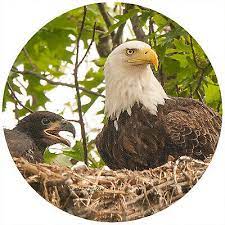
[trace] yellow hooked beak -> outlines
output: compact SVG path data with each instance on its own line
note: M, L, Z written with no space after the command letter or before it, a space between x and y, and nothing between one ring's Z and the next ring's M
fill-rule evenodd
M138 49L135 53L128 61L128 62L133 64L136 65L146 64L150 64L154 65L155 70L158 70L158 57L155 51L150 48L144 48L142 49Z

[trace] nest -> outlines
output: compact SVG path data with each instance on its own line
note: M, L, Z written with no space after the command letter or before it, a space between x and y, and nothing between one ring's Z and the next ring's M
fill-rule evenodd
M141 171L119 170L115 171L102 168L95 169L83 167L72 170L68 168L55 165L41 164L36 164L30 163L22 158L15 158L16 165L29 184L45 199L57 207L71 214L84 218L97 221L129 221L151 215L167 207L185 195L201 177L207 167L210 160L202 161L195 160L186 156L182 156L177 160L170 161L164 165L157 168Z

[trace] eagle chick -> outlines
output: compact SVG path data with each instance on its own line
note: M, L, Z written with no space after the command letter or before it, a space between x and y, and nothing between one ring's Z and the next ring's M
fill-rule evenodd
M43 156L44 150L48 147L57 143L62 143L70 147L70 142L64 138L59 135L59 131L67 131L73 134L75 138L75 129L73 125L61 116L51 112L45 111L39 111L31 114L25 117L19 121L15 128L11 130L7 129L4 129L5 136L8 147L13 158L14 157L22 157L26 159L31 162L43 162Z

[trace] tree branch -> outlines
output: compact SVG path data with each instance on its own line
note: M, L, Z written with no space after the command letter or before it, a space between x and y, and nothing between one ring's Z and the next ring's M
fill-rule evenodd
M25 47L21 50L23 51L25 56L29 62L32 67L33 70L36 70L37 68L37 67L33 62L33 61L28 52L26 48Z
M144 42L147 42L147 38L144 31L140 26L140 21L137 15L134 15L134 16L130 18L131 23L133 28L133 30L137 39ZM131 4L127 4L127 9L133 9L134 7L135 6Z
M112 24L110 20L109 16L105 8L105 3L98 3L97 6L98 4L98 8L101 14L108 29L112 26ZM114 38L115 34L115 33L113 30L111 33L112 40Z
M19 122L18 108L17 102L16 101L14 102L15 110L14 111L16 120Z
M76 58L74 70L73 74L74 78L76 93L77 97L77 101L79 117L80 124L81 130L81 134L83 141L84 159L85 164L88 165L88 152L87 148L86 135L84 123L83 118L82 109L81 98L79 90L78 74L79 62L79 47L81 35L83 31L86 17L87 9L85 5L84 8L82 23L80 29L80 31L77 38L76 47Z
M112 39L113 44L113 48L114 48L121 44L122 42L122 37L124 28L126 24L127 23L124 23L120 25L117 30L116 34L114 36L113 41ZM127 13L128 12L127 8L127 4L125 8L123 11L123 15Z
M190 44L192 52L193 59L196 66L199 70L200 72L200 76L196 87L193 93L196 93L199 99L199 100L203 102L203 99L200 93L199 94L199 89L204 78L205 73L208 68L211 64L209 63L204 67L200 66L197 61L197 57L194 49L193 40L192 36L190 34Z
M196 87L194 91L195 94L196 92L197 96L198 94L199 100L203 102L203 99L199 92L199 89L204 78L205 73L208 68L211 64L209 63L208 65L201 69L201 73Z
M96 49L100 57L106 58L110 53L112 50L113 45L111 36L110 35L106 36L105 35L106 31L107 33L107 28L104 27L106 26L99 26L99 25L95 28L101 30L102 30L103 33L100 33L98 36L98 42L94 43L96 44Z
M121 24L118 28L117 33L116 31L116 36L115 34L112 42L113 42L113 48L114 48L121 44L122 42L122 38L123 32L125 25L125 23Z
M141 30L143 29L139 27L140 22L138 17L136 15L130 19L131 21L134 32L137 39L141 41L146 42L146 36L143 30Z
M196 55L193 44L193 39L191 35L190 36L190 44L192 52L194 62L197 68L202 69L200 70L205 69L203 68L199 65L198 64Z
M154 29L152 18L151 16L149 19L149 32L148 36L150 37L151 34L154 34ZM155 48L157 45L157 43L155 35L153 36L153 40L154 46L151 46Z
M66 86L71 88L75 88L75 86L76 85L67 83L56 81L54 81L45 77L44 75L39 74L29 70L20 71L16 69L18 68L12 67L11 71L17 73L24 75L29 75L34 76L42 80L44 80L48 83L52 85L58 86L56 85L62 86ZM82 87L79 87L79 89L87 93L102 97L104 98L105 96L103 94L89 90L86 89Z
M15 101L17 103L22 107L31 113L35 112L28 107L21 103L21 102L17 97L14 91L9 82L10 81L7 81L7 85L11 93L12 97Z

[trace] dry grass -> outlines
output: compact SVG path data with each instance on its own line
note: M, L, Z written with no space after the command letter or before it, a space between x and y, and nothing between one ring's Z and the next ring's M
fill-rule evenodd
M127 221L136 219L151 215L167 207L172 203L184 196L200 178L206 169L211 159L209 159L204 162L196 160L184 156L175 161L170 161L164 165L158 168L141 171L120 170L116 171L100 169L82 168L76 170L72 170L68 168L54 165L40 164L32 164L21 158L15 158L16 165L29 184L45 199L57 207L74 215L92 220L101 221Z

